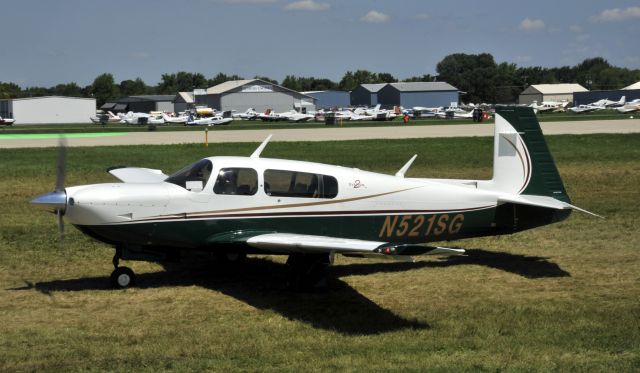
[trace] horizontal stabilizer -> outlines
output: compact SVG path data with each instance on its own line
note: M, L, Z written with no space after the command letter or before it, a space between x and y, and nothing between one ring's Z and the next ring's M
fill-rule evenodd
M125 183L159 183L164 181L168 176L163 174L161 170L145 168L129 167L125 167L121 168L111 168L107 171L120 180Z
M541 207L560 210L569 209L580 211L597 217L604 218L599 215L562 201L560 201L552 197L531 195L503 195L498 198L498 203L510 203L533 206Z

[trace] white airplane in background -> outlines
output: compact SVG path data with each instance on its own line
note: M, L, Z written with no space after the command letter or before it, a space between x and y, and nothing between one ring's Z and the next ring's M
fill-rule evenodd
M249 108L243 113L234 113L233 112L232 117L236 119L250 120L254 120L258 118L259 114L259 113L256 112L254 108Z
M469 119L473 118L473 110L468 112L461 109L462 108L456 107L448 107L443 110L440 110L435 113L436 117L441 118L447 118L448 113L453 113L448 115L452 115L454 119Z
M311 120L314 119L314 115L302 113L300 113L294 110L277 114L278 116L286 118L287 121L299 123L300 122L306 122Z
M339 111L336 111L335 114L336 119L346 121L371 121L375 119L372 115L368 115L361 112L363 114L359 114L351 110L343 110Z
M570 108L569 110L577 114L584 113L585 113L606 109L602 106L596 106L588 104L589 105L579 105L575 107Z
M217 112L215 115L206 117L194 117L190 116L188 121L184 125L200 125L209 126L222 125L226 125L232 122L233 118L231 115L231 111L225 111L223 112Z
M14 122L15 124L15 119L11 118L4 118L0 116L0 125L4 125L11 126Z
M271 109L269 108L270 109L266 109L264 113L258 114L258 118L262 120L262 121L275 122L280 121L284 121L287 119L286 118L280 115Z
M375 120L382 121L387 120L391 120L396 119L397 115L394 111L385 109L381 109L381 104L377 104L374 108L356 109L353 112L359 115L364 115L371 116Z
M569 103L566 101L556 102L558 101L544 101L539 105L537 101L533 101L533 103L529 106L538 112L559 111L565 111L565 110Z
M105 112L107 113L101 112L97 113L97 114L90 117L90 119L92 122L97 124L102 123L120 123L122 119L110 111Z
M170 116L166 113L163 112L161 115L164 120L165 123L174 124L184 124L188 122L189 116L187 115L174 116Z
M122 182L64 187L64 147L60 147L55 190L35 198L30 202L57 215L61 235L64 218L84 233L115 248L111 281L114 287L125 288L134 285L135 275L131 268L119 266L120 260L143 260L160 262L178 258L186 252L202 251L237 260L249 254L288 255L289 283L293 288L314 288L325 284L326 270L335 254L357 257L386 257L410 262L415 255L457 255L465 253L463 249L421 244L467 238L510 234L561 221L569 217L572 210L583 210L572 205L532 109L525 107L498 107L496 111L492 180L437 179L405 176L416 155L394 174L382 174L346 167L302 161L260 158L270 136L248 157L209 156L168 175L159 170L131 167L114 167L107 171Z
M628 113L633 112L640 111L640 99L635 99L631 101L622 106L615 108L615 110L621 113Z
M626 103L626 96L622 96L619 101L613 101L606 99L602 99L597 101L590 104L589 105L608 108L612 108L624 106Z
M122 122L124 122L128 124L139 124L140 122L139 118L149 118L150 114L138 112L134 112L130 111L125 114L119 114L119 118L120 117Z

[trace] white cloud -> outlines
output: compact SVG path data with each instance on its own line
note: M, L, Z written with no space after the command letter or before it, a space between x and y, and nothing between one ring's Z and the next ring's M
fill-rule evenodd
M569 28L570 31L576 33L581 33L583 29L582 28L581 26L577 25L571 25Z
M532 19L526 18L520 23L519 28L522 30L528 32L541 30L545 28L545 22L540 19Z
M365 15L361 18L361 21L369 23L383 23L387 22L390 18L389 16L381 12L379 12L375 10L371 10Z
M284 9L289 10L294 10L315 11L322 11L330 9L330 4L326 3L319 3L312 0L300 0L302 1L297 1L289 4L284 7Z
M618 22L630 19L640 18L640 7L630 7L624 10L619 8L609 9L603 11L598 15L591 17L591 20L595 22Z
M425 13L419 13L414 16L415 19L420 20L428 20L432 17L429 14Z

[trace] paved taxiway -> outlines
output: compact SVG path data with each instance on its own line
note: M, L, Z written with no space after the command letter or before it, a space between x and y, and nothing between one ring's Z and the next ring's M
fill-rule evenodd
M424 125L414 126L400 124L384 127L341 127L281 129L208 131L209 143L244 142L259 142L265 139L268 134L273 134L272 141L333 141L371 139L386 139L493 136L493 124L445 125ZM104 137L75 137L67 139L68 146L105 146L120 145L202 143L204 139L204 131L178 131L176 132L133 132ZM630 120L610 120L588 121L550 122L540 123L545 135L571 134L618 133L640 133L640 118ZM48 138L25 139L17 138L9 139L0 137L0 148L57 147L58 140L54 137Z

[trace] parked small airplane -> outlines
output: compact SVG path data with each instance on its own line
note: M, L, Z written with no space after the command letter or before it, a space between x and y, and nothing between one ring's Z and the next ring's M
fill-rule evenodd
M606 99L602 99L597 101L590 104L589 105L608 108L612 108L624 106L626 103L626 96L622 96L619 101L613 101Z
M214 114L216 115L204 117L196 117L190 116L185 125L203 125L207 126L222 125L226 125L234 121L231 115L231 111L225 111L223 112L218 112Z
M122 119L110 111L104 112L100 111L95 115L90 117L90 119L93 123L97 124L108 123L120 123Z
M219 253L238 259L249 253L287 255L291 273L289 281L295 287L314 287L321 283L332 255L337 253L354 257L374 256L410 260L414 254L455 255L465 253L462 249L419 245L423 243L473 237L509 234L561 221L569 217L572 210L585 211L571 204L532 109L527 107L499 107L496 111L494 143L493 176L492 180L468 180L409 178L404 176L415 159L416 154L394 175L380 174L357 169L302 161L260 158L270 136L248 157L211 157L202 159L170 175L152 169L129 167L111 168L107 171L123 182L64 187L64 147L60 147L55 191L34 198L31 203L57 214L59 225L62 233L63 216L83 233L115 247L114 270L111 277L113 286L123 288L131 286L135 279L133 270L119 266L120 259L161 261L179 257L182 251L200 250Z
M529 106L538 112L552 112L565 111L566 106L568 106L568 101L544 101L539 105L537 101L533 101L533 103Z
M249 108L243 113L236 113L232 114L233 119L234 118L246 120L254 120L258 118L259 113L256 112L254 108Z
M11 118L4 118L0 116L0 125L4 125L11 126L14 122L15 124L15 119Z
M335 112L335 117L337 120L350 121L369 121L374 120L374 116L363 113L359 114L351 110L341 110Z
M580 105L570 108L569 110L577 114L590 112L605 109L605 107L603 106L596 106L589 104L587 105Z
M150 116L151 115L147 113L137 112L134 112L130 111L125 114L119 114L120 117L122 122L129 124L139 124L143 122L139 119L142 118L147 118L147 121Z
M615 110L621 113L628 113L633 112L640 111L640 99L635 99L629 102L628 101L625 105L618 107L616 107Z
M258 118L262 120L263 121L273 122L280 121L284 121L287 119L286 118L273 111L273 109L266 109L264 113L258 114Z
M290 110L290 111L277 114L281 117L284 117L287 121L299 123L300 122L306 122L311 120L314 119L314 115L302 113L300 113L294 110Z
M161 114L163 118L165 123L174 124L184 124L188 121L189 117L188 115L170 116L166 113L162 112L164 113Z

